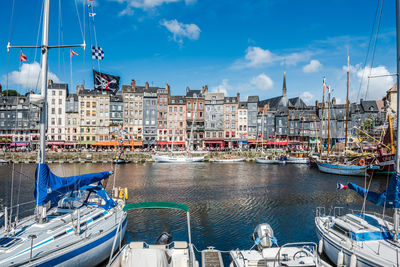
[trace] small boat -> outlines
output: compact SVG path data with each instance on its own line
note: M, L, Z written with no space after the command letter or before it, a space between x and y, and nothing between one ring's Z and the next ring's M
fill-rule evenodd
M282 246L278 246L277 241L273 234L273 231L269 224L264 223L258 225L255 229L252 238L256 244L252 246L256 249L242 250L234 250L230 251L230 257L232 261L230 266L235 267L260 266L270 267L289 266L293 266L297 267L304 266L310 267L315 266L331 266L322 260L317 253L317 244L310 242L289 243Z
M291 164L309 164L310 162L309 158L304 158L288 156L286 162L286 163Z
M379 166L373 165L372 166L366 165L345 164L339 163L330 163L323 161L317 161L317 165L319 170L322 172L331 174L335 174L351 176L363 176L368 175L369 170L370 171L379 170Z
M172 235L166 232L162 233L154 244L147 244L146 242L136 241L125 245L119 250L115 256L111 258L108 266L115 267L145 267L149 266L156 267L172 267L176 266L181 267L195 267L199 265L195 257L193 245L191 239L190 215L188 206L184 204L169 202L141 202L137 203L131 203L124 206L124 211L127 211L137 209L171 209L180 210L186 212L188 241L172 241Z
M214 158L210 159L210 162L225 163L231 163L242 162L246 159L242 157L239 157L241 158L235 157L231 158Z
M155 155L151 157L157 162L160 163L186 163L201 162L204 160L204 156L200 156L196 157L181 155L174 155L170 156L166 155Z
M282 156L278 159L272 159L267 157L263 157L255 158L256 162L262 164L285 164L287 158L283 156Z
M114 159L113 158L113 163L116 164L124 164L129 162L124 159L118 158L118 157Z
M2 165L5 164L3 165L8 164L8 162L2 159L0 159L0 165Z

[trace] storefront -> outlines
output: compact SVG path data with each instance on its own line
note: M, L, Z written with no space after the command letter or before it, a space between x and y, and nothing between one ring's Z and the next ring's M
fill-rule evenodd
M221 150L225 148L225 141L221 140L214 140L212 141L205 141L205 145L206 149L211 150Z

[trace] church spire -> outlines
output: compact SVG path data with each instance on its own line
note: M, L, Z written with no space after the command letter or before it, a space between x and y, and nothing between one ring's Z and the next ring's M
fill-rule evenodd
M284 71L283 84L282 92L282 96L287 96L286 80L286 71Z

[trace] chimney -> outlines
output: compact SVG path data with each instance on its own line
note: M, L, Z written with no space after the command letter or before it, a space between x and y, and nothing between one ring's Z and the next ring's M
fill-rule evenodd
M0 83L0 94L2 91L2 85Z
M135 93L136 89L136 81L133 79L131 82L131 87Z
M145 87L145 89L149 89L149 84L146 80Z
M208 86L206 84L204 88L204 93L208 93Z
M49 79L48 81L48 85L50 88L53 84L53 80Z
M77 85L76 88L77 94L79 94L81 90L85 89L84 88L84 86L82 85Z
M332 105L336 105L336 98L334 96L332 99Z
M166 84L166 87L168 96L170 96L170 86L167 82Z
M237 92L237 102L240 102L240 94L241 93Z
M202 86L202 91L200 92L204 93L204 86Z
M188 85L186 88L186 94L188 94L190 89Z

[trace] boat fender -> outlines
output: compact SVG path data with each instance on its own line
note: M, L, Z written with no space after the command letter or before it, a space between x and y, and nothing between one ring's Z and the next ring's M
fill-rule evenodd
M124 199L125 191L124 189L120 189L119 192L119 199Z
M356 267L357 261L357 256L354 254L351 256L350 263L349 267Z
M342 251L339 251L337 259L337 267L342 267L344 263L344 255Z
M323 240L322 237L319 241L318 249L318 253L321 255L323 251Z
M128 200L128 190L126 186L124 190L125 190L125 200Z
M360 167L361 166L364 166L365 165L365 161L362 157L362 159L360 159L358 163Z

